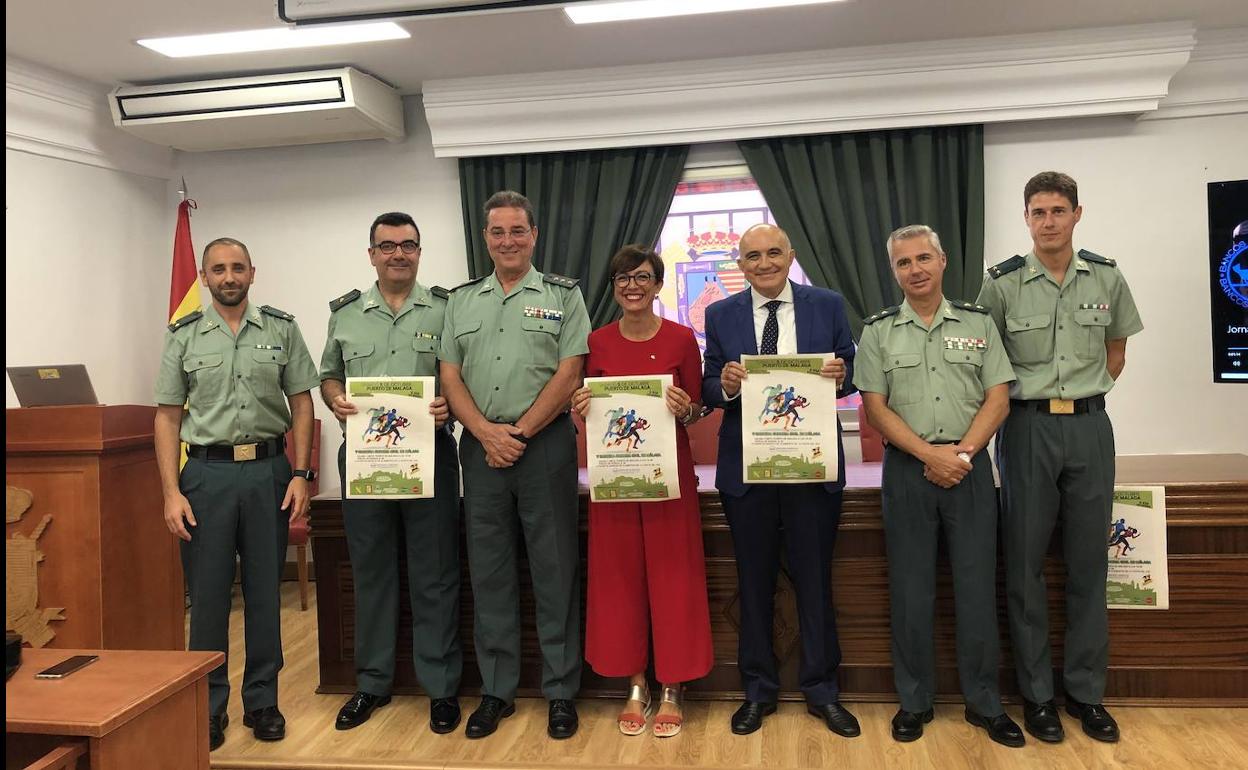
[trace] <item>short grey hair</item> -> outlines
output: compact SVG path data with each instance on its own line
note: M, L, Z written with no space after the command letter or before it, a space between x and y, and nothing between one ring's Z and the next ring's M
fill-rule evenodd
M889 258L891 260L896 242L926 236L929 240L930 245L939 253L944 255L939 236L931 227L921 224L914 224L901 227L895 230L889 235L886 246Z
M535 218L533 205L529 199L521 193L509 190L504 190L495 193L484 203L483 208L484 221L488 222L489 213L494 209L503 208L517 208L524 211L530 228L535 227Z

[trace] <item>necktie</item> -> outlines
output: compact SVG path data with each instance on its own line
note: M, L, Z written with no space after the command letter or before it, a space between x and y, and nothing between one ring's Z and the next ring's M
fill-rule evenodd
M777 312L782 303L780 300L771 300L763 306L769 313L764 325L759 353L763 355L776 355L779 331Z

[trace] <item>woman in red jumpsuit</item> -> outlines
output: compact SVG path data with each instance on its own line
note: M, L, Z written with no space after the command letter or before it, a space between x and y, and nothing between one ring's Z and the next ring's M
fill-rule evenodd
M625 246L612 258L610 266L615 300L623 310L623 318L590 334L586 376L674 375L665 402L677 421L677 446L680 499L649 502L590 502L586 658L594 670L602 676L630 678L629 699L618 719L620 731L632 736L645 732L652 702L645 674L651 633L653 637L655 673L662 686L661 703L652 729L658 738L679 734L682 722L681 700L683 683L706 676L713 663L700 511L688 436L685 427L700 418L701 359L692 330L657 316L653 309L654 298L663 285L663 263L655 251L639 246ZM573 405L583 418L589 411L589 390L584 387L573 396Z

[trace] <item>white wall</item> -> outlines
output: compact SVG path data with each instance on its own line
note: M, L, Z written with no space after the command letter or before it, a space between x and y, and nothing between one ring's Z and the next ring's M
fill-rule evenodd
M390 211L410 212L420 227L423 247L419 278L421 284L453 287L468 278L457 162L453 159L436 159L418 96L404 99L408 136L401 142L369 141L208 153L179 153L175 164L199 207L192 220L192 235L197 251L214 238L230 235L249 245L257 273L249 299L259 304L270 304L294 314L317 366L325 343L329 301L354 288L365 289L377 277L367 257L368 229L375 215ZM318 416L322 421L322 489L337 487L336 455L342 436L333 416L314 393Z
M112 404L151 403L167 309L174 208L163 179L6 149L6 366L69 363L86 363L99 401ZM6 408L19 406L6 377Z
M985 130L986 208L986 260L990 265L1031 248L1023 216L1022 188L1029 177L1042 170L1062 170L1076 178L1084 211L1074 245L1117 259L1139 307L1146 329L1128 341L1126 371L1109 397L1119 454L1225 452L1248 452L1248 389L1241 384L1216 384L1212 382L1206 183L1248 177L1248 114L1139 122L1130 118L1105 118L988 125Z

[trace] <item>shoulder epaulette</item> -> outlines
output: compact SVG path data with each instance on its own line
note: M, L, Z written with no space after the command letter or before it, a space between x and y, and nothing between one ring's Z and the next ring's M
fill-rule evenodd
M287 321L293 321L295 316L282 310L273 307L269 305L263 305L260 309L262 313Z
M1081 249L1078 253L1078 256L1085 261L1103 264L1112 267L1116 267L1116 260L1102 256L1086 250Z
M179 329L188 325L200 319L203 315L202 311L196 310L167 325L170 332L175 332Z
M885 308L870 316L863 319L864 325L869 325L884 318L897 314L900 310L900 305L896 305Z
M1020 255L1016 255L992 267L988 268L987 272L989 276L995 279L1021 268L1025 264L1026 259Z
M448 298L450 293L448 290L440 286L432 286L429 290L431 294L444 300Z
M354 289L349 292L331 301L329 305L331 312L335 312L359 298L362 294L359 289Z
M454 287L450 291L451 294L460 289L477 284L486 278L488 274L474 279L471 279Z
M550 273L546 273L542 276L544 282L570 289L576 287L578 283L578 279L569 278L561 275Z
M979 304L958 300L950 300L950 304L956 307L964 310L986 314L990 312L988 308Z

